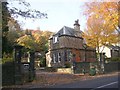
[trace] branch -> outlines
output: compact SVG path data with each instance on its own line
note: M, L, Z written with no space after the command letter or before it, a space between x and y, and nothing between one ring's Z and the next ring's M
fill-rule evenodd
M9 7L8 6L10 14L14 16L12 17L16 17L21 16L25 18L30 18L35 19L33 18L39 19L44 17L47 18L47 14L45 13L43 13L37 10L31 9L30 8L30 4L29 3L24 1L25 0L18 0L18 4L22 5L22 3L25 7L25 9L24 10L16 8L15 6ZM13 5L14 5L14 4L13 3Z

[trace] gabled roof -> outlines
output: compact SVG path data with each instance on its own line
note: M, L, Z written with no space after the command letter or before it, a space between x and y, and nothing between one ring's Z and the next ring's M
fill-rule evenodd
M54 35L57 36L55 35L59 36L63 35L76 36L76 31L72 28L65 26L63 27ZM79 32L80 34L82 31ZM77 33L78 33L78 32L77 32Z
M74 29L66 26L65 26L61 28L55 35L61 36L62 35L67 35L74 36Z

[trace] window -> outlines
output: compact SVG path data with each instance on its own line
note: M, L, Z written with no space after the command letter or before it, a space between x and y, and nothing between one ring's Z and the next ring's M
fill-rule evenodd
M72 52L70 51L68 51L68 61L71 61L72 59Z
M61 53L58 53L58 62L61 62Z
M53 43L57 43L58 41L58 36L54 36L53 39Z
M53 55L53 63L55 63L60 62L61 56L60 58L60 53L55 52Z
M53 63L56 63L56 58L54 53L53 56Z

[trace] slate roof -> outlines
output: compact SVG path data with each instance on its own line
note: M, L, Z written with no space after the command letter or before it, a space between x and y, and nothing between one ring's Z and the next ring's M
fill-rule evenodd
M74 29L66 26L63 27L54 35L57 36L55 35L59 36L64 35L75 36L76 33ZM79 32L80 34L82 31ZM77 32L77 33L78 33L78 32Z

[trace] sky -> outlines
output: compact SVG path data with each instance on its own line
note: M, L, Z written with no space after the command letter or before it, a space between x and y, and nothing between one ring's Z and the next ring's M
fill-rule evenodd
M85 22L86 24L85 16L81 13L83 13L83 8L84 2L83 2L80 0L28 0L26 1L30 3L32 9L35 9L45 13L47 13L48 17L48 19L43 18L41 19L35 19L34 21L30 19L28 19L24 20L23 18L19 17L18 20L23 22L22 24L22 28L25 29L37 29L39 26L40 30L48 30L54 32L56 32L60 30L63 26L67 26L73 28L74 28L73 23L74 25L75 20L79 19L79 23L81 26L81 30L83 31L85 27ZM22 8L22 6L19 6L19 8ZM17 6L19 5L13 4Z

